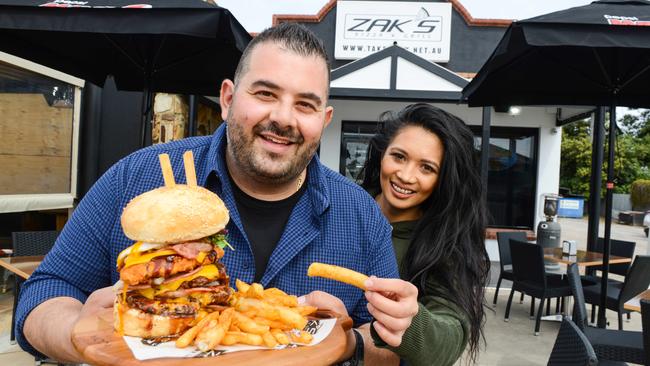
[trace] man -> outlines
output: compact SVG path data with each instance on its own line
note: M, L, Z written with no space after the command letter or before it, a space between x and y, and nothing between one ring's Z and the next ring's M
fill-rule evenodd
M243 54L233 82L225 79L221 88L222 115L226 121L211 137L193 138L143 149L123 159L106 172L81 201L54 247L41 266L24 285L17 313L17 338L22 348L32 353L40 352L61 361L82 362L70 341L71 330L78 318L113 305L114 293L109 286L120 278L114 265L119 251L132 244L123 234L119 220L123 207L136 195L163 185L157 155L164 152L170 155L177 182L182 182L182 153L192 149L196 161L197 181L220 195L230 211L229 240L235 251L226 253L223 261L231 278L280 288L292 294L310 294L300 299L306 303L349 313L358 326L371 320L363 293L355 288L331 281L306 278L307 267L314 261L334 263L380 277L399 277L390 240L390 227L370 197L347 179L321 165L315 154L322 132L332 119L332 107L327 106L329 68L322 44L311 32L298 25L285 24L265 31L256 37ZM346 358L353 354L360 337L350 334Z

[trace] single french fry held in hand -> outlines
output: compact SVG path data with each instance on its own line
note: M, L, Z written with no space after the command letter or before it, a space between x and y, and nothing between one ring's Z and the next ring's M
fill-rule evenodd
M365 281L369 278L366 275L343 267L315 262L309 266L307 275L310 277L318 276L346 283L357 287L365 291Z
M219 312L214 312L208 314L199 321L196 325L189 329L179 337L176 341L176 347L180 348L184 348L188 346L188 345L192 343L199 332L204 326L212 320L218 319Z

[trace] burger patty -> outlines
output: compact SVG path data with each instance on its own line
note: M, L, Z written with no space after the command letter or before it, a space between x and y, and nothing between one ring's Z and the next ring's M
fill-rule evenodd
M188 299L189 303L183 303L167 301L163 295L154 299L149 299L135 292L128 293L126 297L126 302L130 308L138 309L146 313L164 316L174 316L179 317L194 316L200 307L208 305L226 305L230 295L230 291L228 287L223 285L214 287L197 289L206 291L200 291L201 297L200 301L189 296L193 289L188 289L175 291L176 295L182 295Z
M137 294L128 294L126 298L126 302L130 308L134 308L146 313L163 316L172 317L186 317L195 316L200 305L193 303L178 303L155 300L152 300Z
M212 250L205 258L201 264L194 259L190 259L177 255L172 255L157 257L146 263L142 263L123 268L120 272L120 279L129 285L136 285L149 282L153 278L165 278L178 273L188 272L202 265L206 265L214 263L218 258L217 252Z

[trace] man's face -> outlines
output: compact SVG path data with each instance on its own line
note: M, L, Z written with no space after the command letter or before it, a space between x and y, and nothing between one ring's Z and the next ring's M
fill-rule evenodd
M241 76L235 89L231 80L225 80L222 85L221 96L222 116L228 122L228 157L235 166L229 167L258 181L266 183L286 183L297 177L305 168L317 149L323 129L330 123L332 115L332 107L326 107L328 81L325 61L315 56L302 56L284 48L273 42L266 42L257 45L250 55L247 71Z

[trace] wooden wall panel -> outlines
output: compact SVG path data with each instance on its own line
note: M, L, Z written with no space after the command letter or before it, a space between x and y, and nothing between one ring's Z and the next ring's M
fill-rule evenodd
M42 94L22 94L0 93L0 136L2 140L0 144L0 194L27 194L66 193L70 191L70 167L72 136L72 108L58 108L49 106Z

